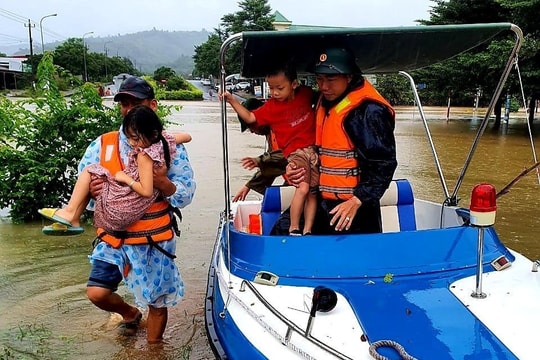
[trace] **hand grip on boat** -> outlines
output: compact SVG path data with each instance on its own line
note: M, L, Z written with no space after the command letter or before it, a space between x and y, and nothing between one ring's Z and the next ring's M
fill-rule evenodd
M316 311L328 312L334 309L337 303L337 296L334 290L323 286L317 286L313 292L312 301L312 305L310 313L310 316L315 316Z
M317 286L313 292L312 300L312 304L310 312L310 316L306 328L305 335L306 337L310 335L313 324L314 319L317 311L328 312L335 308L337 301L337 295L333 290L323 286Z

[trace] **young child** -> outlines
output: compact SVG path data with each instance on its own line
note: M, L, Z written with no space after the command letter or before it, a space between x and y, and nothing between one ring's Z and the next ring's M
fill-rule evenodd
M241 159L242 167L247 170L252 170L257 168L256 172L249 181L238 190L232 200L234 202L245 200L250 190L253 190L264 195L266 188L272 185L277 177L284 174L287 166L287 160L285 159L281 150L277 148L277 144L275 140L275 136L268 126L259 127L254 124L247 125L239 115L238 117L242 132L247 130L258 135L263 135L266 137L267 151L256 157L245 157ZM262 106L264 102L256 98L248 98L241 104L247 109L252 111Z
M133 149L129 155L129 161L126 168L113 175L98 163L86 167L80 175L76 183L71 197L66 207L61 209L44 208L37 211L44 217L68 227L80 228L80 218L90 199L89 185L93 176L102 176L108 178L104 183L103 190L97 199L94 216L94 226L110 231L120 231L139 219L160 194L153 186L153 168L169 165L170 159L174 157L177 143L190 142L191 136L187 133L182 132L171 134L163 131L163 126L157 114L149 107L142 105L137 105L124 117L122 129Z
M298 186L293 197L290 209L291 220L289 234L294 236L311 234L315 216L317 204L316 194L310 191L318 186L318 157L314 146L315 140L315 116L312 104L314 94L312 89L306 86L302 86L298 83L296 71L291 62L266 75L271 97L262 106L252 111L247 109L230 93L219 94L220 98L228 101L240 117L248 124L255 123L259 126L269 126L275 135L278 148L282 150L289 164L293 163L296 167L306 169L305 181ZM300 231L300 219L303 211L304 215L304 225L303 232Z

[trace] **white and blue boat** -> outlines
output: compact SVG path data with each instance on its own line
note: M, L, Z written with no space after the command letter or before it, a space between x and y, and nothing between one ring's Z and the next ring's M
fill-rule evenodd
M293 52L301 72L306 69L315 49L322 43L340 42L356 52L359 66L365 74L399 72L415 84L407 71L442 61L506 33L516 39L506 64L453 192L448 190L418 97L415 93L442 185L440 204L415 197L413 185L406 179L395 179L381 200L383 233L364 235L273 236L268 234L277 218L290 205L291 187L270 187L262 200L252 200L231 204L229 186L227 124L226 110L222 115L225 183L225 208L221 215L209 273L206 303L206 329L216 357L222 359L513 359L539 359L540 354L536 343L540 321L540 275L536 272L539 264L506 247L494 228L496 194L490 184L481 184L472 189L471 208L459 207L456 199L468 166L509 73L516 59L523 37L519 28L511 23L383 28L316 29L309 31L246 32L232 36L222 46L221 58L223 66L227 48L238 40L242 45L242 76L250 78L263 76L275 51ZM260 216L262 235L249 233L250 215Z

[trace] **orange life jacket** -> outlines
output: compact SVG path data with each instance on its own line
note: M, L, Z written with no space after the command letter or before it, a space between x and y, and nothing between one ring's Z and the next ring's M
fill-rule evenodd
M363 102L367 100L377 102L387 107L394 118L395 112L387 100L383 98L366 79L362 87L353 90L327 113L319 102L316 113L316 143L319 147L320 171L319 189L324 199L345 200L352 198L354 190L360 180L360 171L357 152L354 145L344 129L343 122L351 110L358 107Z
M277 144L277 140L276 139L275 134L271 129L267 137L268 147L269 145L269 151L274 151L279 150L279 148Z
M132 224L126 229L122 231L108 232L102 228L97 229L98 237L112 246L118 248L123 244L146 244L169 240L174 237L174 220L169 203L159 196L158 199L150 207L141 219ZM100 164L106 168L112 175L124 169L124 165L121 158L119 143L119 135L118 130L101 135L101 151Z

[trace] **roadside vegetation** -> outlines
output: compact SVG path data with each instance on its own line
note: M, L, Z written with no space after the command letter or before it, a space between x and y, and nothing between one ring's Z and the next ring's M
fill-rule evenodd
M40 218L36 210L43 207L58 207L67 202L77 176L77 166L87 147L96 137L103 133L118 129L121 123L121 115L118 108L105 106L94 85L88 83L76 88L70 97L64 97L58 86L63 75L53 63L53 54L46 52L37 69L35 97L13 101L4 96L0 96L0 180L0 208L10 208L10 217L16 223ZM169 106L160 106L159 115L163 120L173 109ZM167 91L159 88L158 93Z

